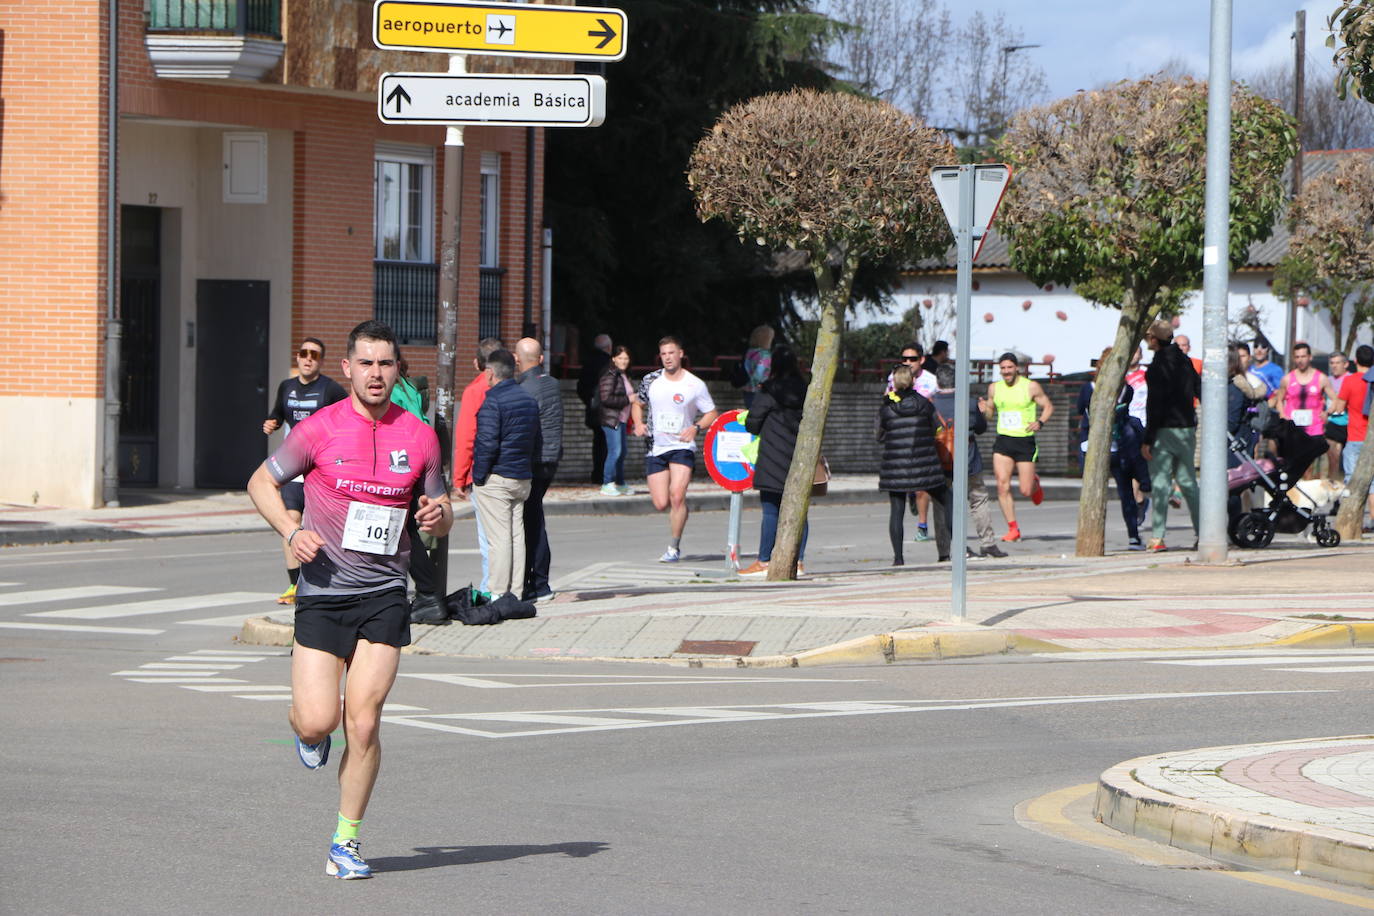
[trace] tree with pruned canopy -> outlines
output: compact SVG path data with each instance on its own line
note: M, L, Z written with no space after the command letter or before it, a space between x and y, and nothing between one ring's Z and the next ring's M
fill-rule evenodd
M1111 354L1099 365L1090 408L1090 431L1079 511L1076 550L1078 556L1103 556L1110 436L1114 404L1129 362L1151 319L1174 313L1187 293L1201 285L1203 261L1207 84L1189 79L1155 78L1117 84L1107 89L1082 93L1016 114L998 146L1001 158L1017 169L998 218L998 229L1009 239L1012 266L1037 284L1072 284L1083 298L1121 311ZM1293 120L1275 104L1239 86L1232 93L1230 228L1229 251L1233 268L1243 263L1250 244L1268 237L1285 197L1281 172L1297 150Z
M862 262L898 256L913 260L943 252L952 238L928 176L932 166L954 164L956 155L946 136L888 105L845 94L799 90L753 98L729 109L698 144L690 160L688 178L701 220L719 218L734 226L741 240L776 249L807 251L822 314L796 449L784 489L777 539L767 575L770 580L794 578L801 531L808 510L814 469L818 458L838 360L843 317L850 300L855 274Z

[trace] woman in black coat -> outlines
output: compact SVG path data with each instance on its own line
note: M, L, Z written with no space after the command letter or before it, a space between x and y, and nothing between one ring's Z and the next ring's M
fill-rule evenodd
M892 545L894 566L904 565L903 544L907 493L924 490L945 510L937 516L937 522L948 531L952 524L952 495L936 449L935 436L937 420L933 403L913 389L913 375L909 366L903 365L894 370L892 378L894 390L886 396L878 414L877 439L883 445L878 488L890 494L889 535ZM941 562L950 559L947 553L938 557Z
M759 492L763 515L757 562L740 572L740 576L761 576L767 573L776 536L778 516L784 488L797 440L807 386L800 372L795 354L785 343L773 348L770 375L758 391L748 412L745 425L749 432L760 437L759 448L754 470L754 486ZM803 575L803 560L809 531L809 523L804 523L798 554L797 575Z
M599 378L597 388L598 417L601 433L606 444L606 457L602 473L602 495L628 495L631 489L625 484L624 469L627 430L634 388L628 377L631 358L628 348L617 345L607 367Z

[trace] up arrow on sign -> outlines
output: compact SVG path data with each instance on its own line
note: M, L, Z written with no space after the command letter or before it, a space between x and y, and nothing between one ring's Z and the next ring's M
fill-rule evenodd
M972 257L976 259L987 236L987 231L995 216L1012 174L1011 168L1004 164L980 164L974 166L974 199L973 222L970 227L977 242ZM957 234L961 228L959 213L960 166L948 166L932 168L930 178L952 230Z

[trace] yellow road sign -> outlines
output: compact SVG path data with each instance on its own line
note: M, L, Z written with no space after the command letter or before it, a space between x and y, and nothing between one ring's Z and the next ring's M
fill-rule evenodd
M475 2L418 2L414 0L376 0L374 7L374 42L379 48L457 53L477 53L490 55L614 61L624 58L627 18L622 10L606 8Z

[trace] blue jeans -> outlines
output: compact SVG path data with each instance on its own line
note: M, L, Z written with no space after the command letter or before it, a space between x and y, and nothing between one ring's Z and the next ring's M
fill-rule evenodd
M1363 440L1357 441L1348 441L1342 453L1342 468L1346 482L1348 483L1358 461L1364 444ZM1369 493L1374 496L1374 480L1370 485Z
M616 427L602 426L601 431L606 444L606 458L603 470L603 485L612 483L623 486L625 484L624 465L627 425L623 423Z
M759 561L765 563L769 562L776 537L780 505L783 493L772 491L759 491L762 510L762 519L758 557ZM803 561L809 530L809 521L804 524L798 552L798 561Z

